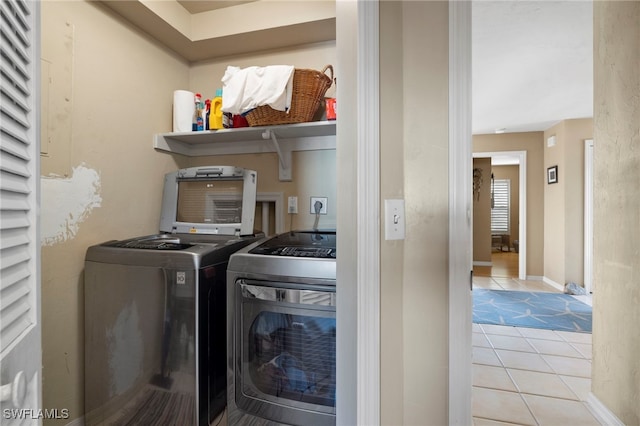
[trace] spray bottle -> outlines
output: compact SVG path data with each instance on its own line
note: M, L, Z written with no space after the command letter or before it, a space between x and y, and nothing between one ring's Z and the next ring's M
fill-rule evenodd
M197 92L194 97L195 107L194 116L192 124L192 130L194 131L203 130L204 128L202 118L202 113L201 94Z

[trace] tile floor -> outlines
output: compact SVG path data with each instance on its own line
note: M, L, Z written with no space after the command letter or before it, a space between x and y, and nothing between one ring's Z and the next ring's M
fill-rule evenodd
M473 324L473 413L475 425L499 425L503 424L577 426L600 425L585 403L590 390L591 378L591 334L504 326ZM499 289L560 292L539 281L523 281L512 278L474 277L474 287Z

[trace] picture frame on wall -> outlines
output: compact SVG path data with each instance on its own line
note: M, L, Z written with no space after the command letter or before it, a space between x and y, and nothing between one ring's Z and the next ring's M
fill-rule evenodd
M551 167L547 168L547 183L550 184L554 184L558 182L558 166L556 165Z

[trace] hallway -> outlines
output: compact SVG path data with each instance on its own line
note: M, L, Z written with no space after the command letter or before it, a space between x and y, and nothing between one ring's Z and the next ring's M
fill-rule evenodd
M513 278L518 278L519 257L519 253L511 251L510 252L494 251L492 253L491 260L492 266L473 266L474 277L490 277Z

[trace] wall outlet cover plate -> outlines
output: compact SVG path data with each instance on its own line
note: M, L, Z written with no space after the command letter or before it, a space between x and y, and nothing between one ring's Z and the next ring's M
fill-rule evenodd
M311 197L310 200L310 214L316 214L315 205L315 204L318 200L321 204L321 206L319 214L326 215L327 213L327 206L328 198L326 197Z

